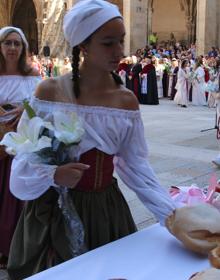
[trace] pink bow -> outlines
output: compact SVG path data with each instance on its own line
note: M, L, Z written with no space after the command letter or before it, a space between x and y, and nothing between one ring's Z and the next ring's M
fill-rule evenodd
M213 205L219 209L220 211L220 195L215 191L218 191L219 187L216 176L217 175L213 174L210 179L210 183L207 189L200 188L194 185L190 186L180 186L176 187L172 186L169 191L172 198L177 204L180 207L184 206L189 205L189 206L201 203L208 203Z

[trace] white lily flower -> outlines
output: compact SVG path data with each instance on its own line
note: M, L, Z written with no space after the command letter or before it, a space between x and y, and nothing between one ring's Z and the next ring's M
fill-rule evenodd
M54 121L54 126L55 128L54 133L56 138L61 142L62 142L67 145L80 142L81 139L84 133L85 132L83 128L82 123L79 118L78 118L76 113L72 112L71 114L66 114L59 112L55 112L53 113Z
M44 122L41 118L37 117L35 117L29 120L24 120L18 125L17 132L10 132L5 135L0 143L0 145L3 145L7 147L5 151L12 155L30 153L36 152L44 148L51 147L51 140L49 137L43 136L39 138L39 135L43 126L44 127L51 129L52 127L51 123Z

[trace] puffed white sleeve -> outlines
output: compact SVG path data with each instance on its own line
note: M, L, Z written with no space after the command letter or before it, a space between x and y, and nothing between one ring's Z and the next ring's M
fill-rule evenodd
M12 162L10 180L10 190L13 195L18 198L22 200L32 200L38 198L50 188L50 186L56 186L54 179L54 174L56 170L57 166L55 165L48 165L37 162L34 158L32 154L23 155L15 156ZM24 112L21 118L19 123L21 123L28 118L25 112Z
M140 114L136 118L128 120L129 122L126 133L124 134L121 146L114 160L115 170L124 183L132 190L133 190L146 207L153 213L163 226L167 217L172 214L176 207L175 203L173 201L164 187L161 186L156 177L154 172L151 167L148 161L148 154L146 141L144 137L144 128Z

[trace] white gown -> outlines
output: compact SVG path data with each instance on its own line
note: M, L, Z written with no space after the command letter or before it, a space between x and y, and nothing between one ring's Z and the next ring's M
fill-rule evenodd
M195 70L195 73L197 77L193 82L192 85L192 105L198 106L202 106L207 105L205 94L205 73L204 69L200 66Z
M157 83L158 93L158 98L162 98L163 96L163 88L162 81L164 69L163 69L164 67L163 66L159 64L156 68Z
M0 105L9 104L16 104L20 103L25 99L26 99L30 100L33 95L37 85L42 79L41 76L31 76L9 75L3 75L1 76L0 77Z
M187 78L188 80L188 75L187 70L182 70L184 69L180 68L177 75L177 82L176 86L177 92L174 99L174 102L179 105L183 105L187 106L188 104L188 83Z

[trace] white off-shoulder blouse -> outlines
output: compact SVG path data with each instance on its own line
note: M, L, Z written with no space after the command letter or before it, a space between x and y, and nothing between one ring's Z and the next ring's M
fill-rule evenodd
M4 75L0 76L0 105L9 104L20 103L25 99L31 99L38 84L41 80L41 76L30 76L10 75Z
M135 111L105 107L78 105L70 103L43 101L34 97L31 103L38 115L49 121L52 121L52 112L57 111L61 111L67 113L75 111L83 122L85 133L82 140L78 146L76 152L78 157L82 154L94 148L114 156L114 164L115 170L126 185L135 192L144 205L154 214L161 224L164 224L165 220L172 212L176 207L168 193L159 183L153 171L148 162L148 155L146 142L144 136L144 129L139 109ZM10 188L12 193L21 200L32 200L38 198L50 188L50 186L55 186L54 179L54 174L57 166L47 165L39 163L34 163L25 155L17 157L13 161L11 175ZM21 122L27 117L24 112Z

